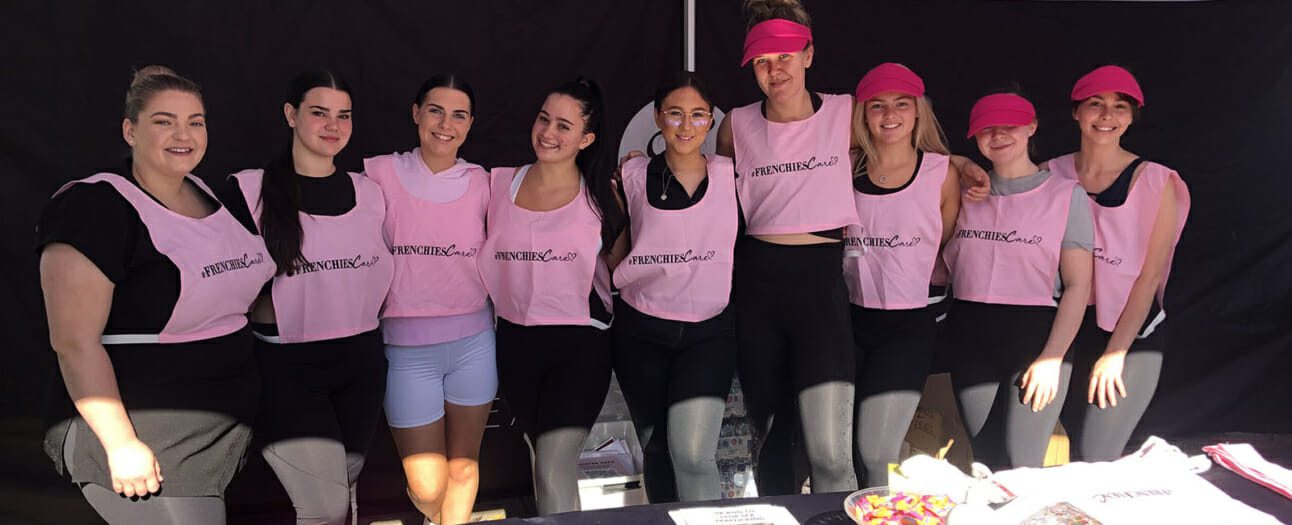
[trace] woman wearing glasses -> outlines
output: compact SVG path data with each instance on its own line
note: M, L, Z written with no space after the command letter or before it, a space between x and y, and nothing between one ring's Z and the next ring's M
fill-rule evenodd
M667 146L662 156L633 158L624 165L619 195L630 225L617 240L611 259L614 282L620 291L616 304L614 367L645 451L646 490L653 503L675 498L690 501L718 499L721 495L715 454L725 403L735 365L735 337L733 317L728 307L738 218L733 162L728 157L703 155L700 149L712 124L712 103L698 76L684 72L662 86L654 97L655 121Z

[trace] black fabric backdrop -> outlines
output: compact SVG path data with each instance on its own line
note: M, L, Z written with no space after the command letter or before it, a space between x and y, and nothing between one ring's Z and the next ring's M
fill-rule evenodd
M607 93L609 146L666 74L681 67L681 2L668 0L566 1L489 0L476 2L245 0L218 2L5 2L0 11L0 58L5 76L0 124L0 211L5 242L0 247L0 318L7 343L0 397L0 421L16 426L39 416L55 363L47 342L32 243L35 219L50 194L62 183L111 165L127 151L120 137L121 102L133 68L155 63L168 65L204 85L211 145L197 173L213 181L236 169L259 166L287 142L281 115L281 94L289 76L310 65L327 65L345 74L354 87L355 134L340 163L356 171L363 156L407 149L416 144L408 109L416 86L433 71L456 71L472 81L478 96L477 118L462 155L487 166L518 164L531 158L527 131L544 91L579 73L598 79ZM818 48L808 87L825 92L850 92L865 70L882 61L901 61L923 75L955 152L971 154L974 146L962 138L971 101L988 90L1016 80L1037 104L1042 124L1036 141L1044 158L1072 151L1078 143L1066 95L1076 77L1100 63L1118 63L1134 71L1146 91L1147 108L1124 141L1131 150L1177 169L1192 190L1193 208L1179 248L1167 296L1172 344L1159 391L1141 429L1167 436L1214 431L1292 432L1288 372L1292 370L1292 276L1292 213L1284 204L1292 186L1283 172L1292 126L1292 2L1141 3L809 1ZM749 71L738 68L744 24L736 1L699 0L696 64L723 109L753 101L760 95Z
M963 138L972 102L993 88L1018 82L1038 109L1041 126L1035 139L1042 160L1070 152L1080 145L1067 96L1076 78L1099 65L1115 62L1135 72L1146 94L1143 118L1130 128L1124 142L1128 149L1178 170L1190 189L1194 203L1177 253L1167 293L1169 348L1158 393L1139 431L1168 436L1217 431L1292 432L1292 382L1292 274L1292 211L1285 205L1292 183L1280 168L1292 138L1292 2L808 2L814 20L815 62L808 75L809 89L850 93L866 70L883 61L903 62L922 76L954 152L978 157L974 144ZM737 69L745 27L736 2L699 2L696 65L724 109L754 101L760 94L750 72Z

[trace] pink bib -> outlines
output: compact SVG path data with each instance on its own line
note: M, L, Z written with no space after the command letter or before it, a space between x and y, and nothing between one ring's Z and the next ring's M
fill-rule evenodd
M851 199L851 172L849 158L852 100L848 95L824 95L821 109L807 119L788 123L770 122L761 115L761 102L734 109L731 113L737 177L736 185L747 226L747 233L753 235L805 233L835 229L857 223L856 209Z
M180 293L170 317L160 334L124 334L103 336L103 344L152 343L180 343L214 338L235 332L248 324L246 315L264 283L274 275L275 266L261 238L248 232L223 206L207 217L196 219L175 213L154 200L141 189L118 174L100 173L93 176L66 184L55 195L78 183L107 182L130 203L138 213L155 248L178 268L180 277ZM213 192L197 177L188 174L187 178L214 200Z
M631 160L623 167L623 184L630 220L632 247L630 252L614 271L614 282L625 302L641 312L660 318L689 322L700 322L718 315L728 304L731 290L733 255L738 226L732 159L715 155L708 158L708 186L700 201L683 210L660 210L651 205L646 192L649 159L642 157Z
M1130 189L1126 202L1117 207L1103 207L1091 199L1092 218L1095 226L1094 273L1092 303L1096 305L1097 325L1110 332L1114 330L1128 300L1132 286L1141 273L1147 254L1149 242L1164 188L1173 183L1177 205L1177 227L1161 283L1156 292L1158 304L1164 307L1164 294L1175 251L1189 211L1191 202L1187 187L1176 172L1154 162L1145 162L1143 168ZM1079 182L1074 163L1075 155L1069 154L1049 161L1049 168L1054 174Z
M1010 195L994 195L977 202L963 199L955 231L943 252L951 273L953 293L957 299L987 303L1013 305L1055 306L1054 285L1058 271L1060 251L1075 182L1065 178L1052 175L1039 186L1027 192Z
M302 252L306 263L297 266L293 275L278 275L273 280L272 295L280 343L296 343L341 338L375 329L378 325L378 314L393 278L394 264L382 236L385 206L380 187L360 175L348 174L355 186L355 207L340 216L300 214L303 233ZM256 169L233 174L259 228L262 210L260 195L264 171Z
M489 231L478 264L487 290L499 317L520 325L599 325L592 320L589 305L590 294L595 289L606 308L610 311L609 273L599 255L601 244L601 221L587 199L586 188L581 188L571 202L555 210L537 212L515 206L509 189L518 170L514 168L495 168L491 174L491 193L488 217Z
M406 189L415 178L428 176L419 155L412 153L379 156L365 160L366 175L379 185L385 198L386 209L383 231L393 256L394 277L381 318L412 317L439 317L475 312L485 308L487 296L477 265L477 256L485 238L485 218L489 196L489 175L480 166L467 165L458 176L468 178L466 193L451 202L437 203L414 196Z
M933 275L942 232L941 195L948 168L948 156L926 152L916 175L910 186L894 193L879 195L866 194L854 190L853 194L860 224L847 226L845 241L844 275L852 303L868 308L890 310L914 309L927 306L930 281Z

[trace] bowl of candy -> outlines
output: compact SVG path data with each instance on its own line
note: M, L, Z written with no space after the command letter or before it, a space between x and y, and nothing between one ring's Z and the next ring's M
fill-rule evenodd
M955 505L946 495L926 495L906 492L892 491L887 487L875 487L851 493L844 501L845 512L855 523L863 525L944 525L947 516Z

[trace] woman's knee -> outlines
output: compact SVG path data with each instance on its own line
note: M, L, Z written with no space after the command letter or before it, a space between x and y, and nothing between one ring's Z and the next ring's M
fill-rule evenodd
M305 505L298 505L297 512L297 523L319 523L329 525L344 525L349 523L350 501L349 489L342 491L328 491L324 494L319 494L319 499Z
M446 481L441 473L428 472L415 476L409 476L408 481L408 494L413 503L420 508L424 506L436 506L443 500L446 489Z
M478 461L473 458L455 458L448 461L448 478L450 482L456 485L466 484L476 482L479 477L479 468Z
M697 476L716 470L715 449L701 450L702 446L695 449L670 449L670 454L674 470L680 475Z

